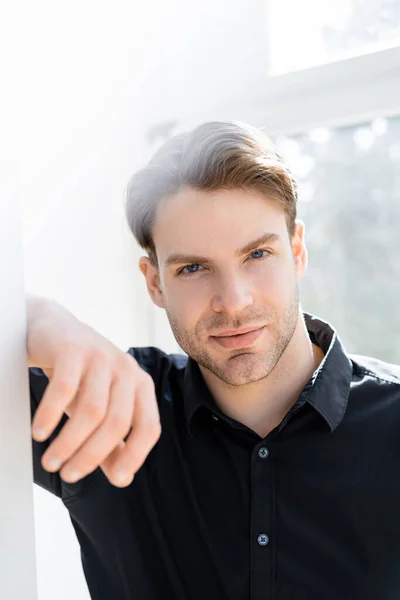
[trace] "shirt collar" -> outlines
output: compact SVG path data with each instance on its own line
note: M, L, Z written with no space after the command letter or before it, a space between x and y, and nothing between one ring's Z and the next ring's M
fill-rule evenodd
M349 394L352 375L352 363L339 337L331 324L309 313L302 312L311 341L321 347L325 355L321 363L304 389L300 397L315 409L325 419L332 433L343 419L346 408ZM188 357L184 377L184 400L186 424L189 430L194 415L201 406L207 407L214 412L220 412L210 391L206 384L196 361Z

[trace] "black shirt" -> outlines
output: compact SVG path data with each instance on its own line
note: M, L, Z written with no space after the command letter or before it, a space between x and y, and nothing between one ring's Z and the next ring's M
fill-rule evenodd
M183 354L167 354L155 347L132 347L129 351L155 381L163 433L130 486L121 489L110 484L100 468L73 485L44 470L39 459L67 419L66 414L48 442L33 442L35 482L61 498L69 514L80 545L83 567L92 600L398 600L400 590L400 368L376 359L347 353L331 325L304 312L310 340L320 346L326 355L296 402L279 425L264 438L219 411L203 379L197 363ZM32 416L49 380L40 369L29 368Z

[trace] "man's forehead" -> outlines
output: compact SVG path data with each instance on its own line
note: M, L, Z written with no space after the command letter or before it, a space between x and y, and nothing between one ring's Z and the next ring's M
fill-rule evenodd
M284 211L274 203L270 203L264 196L251 193L245 190L220 190L212 192L189 189L162 201L158 208L153 229L153 238L162 262L167 266L181 262L194 255L203 260L212 261L212 250L225 247L230 254L242 255L258 244L267 243L276 243L284 239L286 231L286 217ZM214 201L207 201L212 197Z

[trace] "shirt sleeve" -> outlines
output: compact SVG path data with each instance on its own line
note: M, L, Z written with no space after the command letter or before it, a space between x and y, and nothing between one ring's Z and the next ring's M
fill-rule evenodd
M68 419L68 415L63 415L62 419L54 431L48 439L42 442L38 442L32 438L33 474L35 483L56 496L62 498L62 481L59 472L51 473L42 467L41 460L43 455L52 442L56 437ZM31 417L31 423L48 384L49 380L45 374L41 369L34 367L29 367L29 374L30 399Z

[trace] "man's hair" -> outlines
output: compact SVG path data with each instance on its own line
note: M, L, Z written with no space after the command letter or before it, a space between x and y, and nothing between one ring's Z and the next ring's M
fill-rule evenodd
M205 191L237 189L263 192L268 199L277 203L285 211L287 227L290 238L294 235L297 210L297 185L288 167L276 150L271 140L256 128L242 123L230 122L207 122L186 133L176 135L162 145L145 167L134 174L128 183L125 208L129 227L137 242L148 254L154 266L158 268L157 254L152 235L157 206L162 199L175 194L187 187Z

